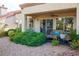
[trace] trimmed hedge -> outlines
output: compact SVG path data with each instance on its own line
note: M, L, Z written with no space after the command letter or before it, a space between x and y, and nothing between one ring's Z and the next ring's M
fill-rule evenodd
M12 39L10 40L18 44L26 45L31 46L37 46L41 45L46 42L46 38L44 34L43 33L39 33L32 31L27 31L23 32L15 32L15 34L9 37Z

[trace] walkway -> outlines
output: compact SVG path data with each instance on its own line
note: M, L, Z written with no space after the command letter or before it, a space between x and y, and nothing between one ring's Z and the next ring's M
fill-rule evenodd
M49 43L47 43L41 46L37 47L31 47L23 45L17 44L14 43L10 41L8 37L3 37L5 38L0 38L0 55L5 56L61 56L65 55L63 56L67 55L71 56L69 55L79 55L79 52L75 50L71 50L69 47L60 45L61 46L51 46L51 44Z

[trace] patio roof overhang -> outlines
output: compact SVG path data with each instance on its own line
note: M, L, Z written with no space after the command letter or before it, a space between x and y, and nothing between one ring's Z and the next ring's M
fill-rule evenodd
M35 17L39 18L46 17L53 17L66 16L76 16L76 8L71 8L67 9L57 10L50 11L47 11L38 13L26 14L27 16L31 16L35 18Z
M23 3L25 4L20 4L21 9L25 8L26 7L30 7L38 5L44 4L46 3Z

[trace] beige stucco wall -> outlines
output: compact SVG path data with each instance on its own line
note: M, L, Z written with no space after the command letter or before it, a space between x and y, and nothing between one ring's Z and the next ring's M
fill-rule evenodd
M75 3L50 3L48 4L44 4L35 6L29 7L22 9L22 16L24 16L20 19L22 19L22 28L23 32L24 30L27 26L25 24L26 20L25 19L25 15L36 13L44 12L51 11L64 9L73 8L77 8L77 14L76 12L77 17L76 19L75 17L76 21L74 21L74 25L75 27L73 28L76 28L78 34L79 32L79 4ZM40 22L41 21L33 21L36 22L34 24L35 28L34 26L35 30L35 31L39 31L40 25L39 26ZM56 24L54 19L53 28L54 29L56 29L56 25L55 27Z
M20 14L16 14L15 16L18 23L21 24L22 22L21 17L22 19L21 14L20 12Z
M7 13L7 9L3 8L0 8L0 15L5 15Z
M47 3L49 4L44 4L35 6L24 8L22 11L23 14L29 14L42 12L51 11L63 9L72 8L76 8L77 6L77 4L73 3Z
M76 26L77 34L79 34L79 5L78 3L77 9L77 13L76 16L77 14L76 19Z
M5 23L6 18L4 17L2 18L0 18L0 23Z
M27 20L25 14L21 13L21 17L22 23L22 31L24 32L26 30L27 26Z
M0 23L1 23L5 24L6 18L7 17L3 17L1 18L0 19Z
M56 19L54 17L53 22L53 30L56 30Z
M73 28L75 31L76 27L76 17L73 17Z
M0 18L0 29L4 27L5 23L6 18L5 20L5 18Z
M36 19L34 21L34 29L36 32L40 32L40 20Z
M16 22L16 17L15 16L11 16L7 18L6 19L5 24L10 25L8 26L15 24Z
M27 21L26 25L28 30L30 27L29 27L31 16L25 16L27 17L26 21Z
M5 30L7 31L9 29L15 29L17 26L16 21L18 24L22 24L22 20L21 17L22 19L21 14L16 14L16 15L8 17L1 17L0 20L0 28L4 26L6 24L9 26L6 26ZM18 23L17 21L18 19ZM2 24L1 25L1 23L2 23ZM19 26L18 25L18 27L19 27Z

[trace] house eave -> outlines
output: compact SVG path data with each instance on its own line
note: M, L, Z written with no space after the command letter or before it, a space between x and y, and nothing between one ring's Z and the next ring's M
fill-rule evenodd
M20 5L21 9L26 8L24 7L29 7L39 5L44 4L46 3L25 3Z

